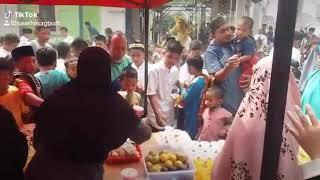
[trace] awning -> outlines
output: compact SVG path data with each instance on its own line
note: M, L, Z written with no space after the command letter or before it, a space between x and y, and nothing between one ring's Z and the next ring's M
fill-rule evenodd
M172 0L0 0L0 4L28 4L49 5L74 5L95 6L101 6L114 7L135 8L149 8L149 9L158 7Z

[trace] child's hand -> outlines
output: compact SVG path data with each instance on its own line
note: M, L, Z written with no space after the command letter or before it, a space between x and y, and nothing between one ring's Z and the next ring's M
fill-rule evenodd
M136 116L137 114L137 117L141 118L144 114L144 108L143 108L140 106L134 105L133 107L133 111L134 109Z

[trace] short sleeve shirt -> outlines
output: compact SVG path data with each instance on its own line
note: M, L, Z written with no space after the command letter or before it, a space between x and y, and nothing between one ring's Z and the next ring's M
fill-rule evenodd
M236 53L240 54L241 56L248 55L254 55L255 53L255 40L254 42L253 38L248 37L242 40L238 39L237 38L233 40L233 42L235 49Z
M126 55L125 55L122 60L121 63L117 64L111 64L111 75L112 81L116 80L120 75L122 73L123 69L129 66L131 66L132 62L130 57Z
M177 68L175 66L170 69L165 65L164 60L161 60L161 61L155 64L149 74L148 84L147 91L147 95L155 95L158 97L159 101L160 111L165 115L167 119L167 123L172 123L174 119L174 102L171 96L171 92L175 87L178 81L179 76L179 72ZM153 122L155 122L155 116L149 101L148 106L148 118Z
M218 85L224 92L224 101L223 108L224 108L233 114L237 112L239 106L244 96L244 94L240 88L239 84L239 80L241 75L241 67L238 67L238 68L232 71L229 75L222 83L218 84ZM225 46L221 46L214 42L213 43L209 45L208 49L206 50L204 60L207 70L209 74L213 74L223 69L231 56L236 53L235 52L234 47L230 44L229 44Z

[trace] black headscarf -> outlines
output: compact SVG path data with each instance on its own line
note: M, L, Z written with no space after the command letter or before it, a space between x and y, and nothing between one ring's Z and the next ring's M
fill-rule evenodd
M111 77L110 58L106 51L98 47L91 47L84 50L80 55L78 62L78 75L76 79L57 90L46 99L37 112L35 116L35 121L37 125L34 134L36 148L38 152L43 152L52 158L84 163L102 163L107 155L109 151L123 144L139 123L139 120L132 109L120 95L111 91Z
M87 89L91 91L103 91L107 92L111 91L111 75L110 70L111 72L110 57L109 55L106 51L99 47L89 47L81 52L78 62L77 69L77 77L74 82L77 85L83 90Z
M0 149L0 154L2 155L1 159L0 168L0 179L23 179L23 168L26 162L28 153L28 148L27 141L24 135L20 132L13 116L7 109L0 105L0 137L2 137L2 146Z

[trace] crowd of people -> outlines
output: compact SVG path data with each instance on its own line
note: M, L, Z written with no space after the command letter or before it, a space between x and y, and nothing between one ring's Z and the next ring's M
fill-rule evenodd
M25 172L25 178L31 180L50 179L102 179L103 171L103 162L109 151L120 146L129 138L137 143L142 143L150 138L151 132L162 131L167 125L186 131L192 139L202 141L215 141L226 138L225 146L217 159L213 175L214 179L228 179L237 177L259 179L261 163L271 75L274 34L272 25L266 33L267 24L263 26L258 34L253 36L254 21L249 17L239 17L233 31L228 22L221 16L210 22L202 33L201 40L192 40L186 48L173 36L166 39L164 46L153 45L146 58L144 44L139 41L128 42L125 34L119 31L113 32L109 27L106 35L101 35L89 22L85 22L92 38L88 41L81 38L74 38L69 35L66 27L59 28L63 41L53 45L49 43L51 27L37 26L34 30L35 39L32 40L32 29L23 28L20 37L14 34L7 34L1 39L0 56L0 119L6 119L0 127L12 139L11 147L19 156L7 156L10 163L8 174L23 178L23 168L27 159L27 150L33 146L36 151ZM285 116L285 125L283 133L285 150L280 158L279 177L285 179L303 179L301 168L297 165L295 156L298 152L299 143L313 159L313 164L319 163L320 151L319 143L311 147L309 137L315 140L319 139L320 97L320 37L312 27L307 34L300 32L295 32L292 60L292 73L290 77L286 111L292 111ZM37 125L28 144L18 130L29 128L28 123ZM253 145L248 139L257 142ZM148 78L147 87L144 81ZM208 30L208 38L204 37ZM270 51L269 55L264 54Z

